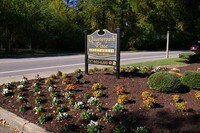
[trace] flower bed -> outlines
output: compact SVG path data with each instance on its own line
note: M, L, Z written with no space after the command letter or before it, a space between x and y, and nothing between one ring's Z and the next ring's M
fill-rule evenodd
M45 128L49 131L57 133L58 132L99 132L97 131L106 132L134 132L144 130L144 131L149 130L152 132L163 132L192 131L196 132L200 131L199 127L200 125L200 104L199 100L195 97L196 91L194 90L179 94L184 101L187 102L187 112L177 110L173 97L174 94L167 94L152 90L152 94L142 92L150 92L147 86L147 77L140 77L132 75L131 77L123 76L118 80L112 72L95 72L90 75L85 75L79 71L72 74L53 74L47 79L41 79L38 74L35 79L29 80L24 78L19 82L0 86L2 94L0 97L0 103L2 107L24 118ZM188 70L196 70L200 65L198 64L194 64L186 67L180 68L181 72ZM147 98L154 98L155 100L154 105L150 107L145 105L143 101Z

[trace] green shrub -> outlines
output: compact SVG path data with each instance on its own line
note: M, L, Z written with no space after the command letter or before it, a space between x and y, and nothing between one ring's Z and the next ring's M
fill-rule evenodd
M179 58L188 60L189 62L190 57L194 55L194 53L180 53L179 56Z
M200 72L198 71L186 71L183 75L181 79L182 84L187 86L187 87L195 89L199 89L200 91Z
M157 90L161 92L179 92L181 88L181 84L182 85L179 77L172 73L164 72L153 73L148 79L148 82L147 83L150 89L155 90Z

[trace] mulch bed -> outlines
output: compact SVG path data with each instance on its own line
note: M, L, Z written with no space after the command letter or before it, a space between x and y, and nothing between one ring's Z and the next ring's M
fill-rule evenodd
M34 107L39 105L34 102L35 98L32 91L30 87L36 80L31 80L26 86L27 90L23 92L27 99L26 104L29 108L26 112L19 112L19 103L16 99L17 95L19 92L16 88L19 83L18 81L12 88L13 90L13 96L4 96L0 95L0 105L5 109L12 112L25 119L33 123L35 123L51 132L57 133L60 132L64 132L62 129L63 123L68 122L72 122L76 126L72 132L86 132L86 125L90 122L81 118L81 112L84 110L89 110L95 115L94 120L97 120L102 127L102 132L107 133L111 132L115 132L116 128L123 125L126 132L133 132L137 127L142 126L147 128L153 133L169 133L186 132L195 133L200 132L200 101L196 99L194 94L195 90L191 90L183 93L179 93L182 99L187 102L189 110L185 112L181 112L177 110L172 99L172 93L168 94L155 91L152 91L155 97L157 105L154 109L146 109L143 104L141 94L143 91L150 90L147 86L147 78L145 77L132 76L132 77L123 76L119 79L116 79L116 76L111 72L96 72L89 75L85 75L80 79L80 83L75 84L78 86L76 91L74 92L76 101L82 101L86 104L87 100L83 99L83 94L88 93L92 96L93 91L91 88L94 83L100 83L104 86L103 90L104 96L99 98L103 105L104 110L102 112L98 112L95 106L89 105L83 109L79 110L75 110L73 106L69 106L68 99L64 98L65 90L66 85L61 84L61 79L57 77L55 85L57 86L56 90L59 95L59 99L61 102L57 105L52 106L52 99L49 95L49 92L46 88L44 79L40 82L42 97L46 101L41 104L45 107L45 111L43 114L47 115L49 119L45 124L38 124L38 117L42 114L35 114ZM115 86L123 86L127 95L131 99L129 103L125 104L123 112L116 112L112 111L112 107L117 101L117 95L115 91ZM56 110L61 104L65 106L70 117L65 121L58 121L56 118ZM200 67L200 63L195 63L184 67L180 67L181 73L188 70L196 70ZM114 116L114 121L111 123L106 123L102 120L106 112ZM74 74L69 74L71 82L76 82L77 79L75 78ZM2 84L0 88L3 88Z

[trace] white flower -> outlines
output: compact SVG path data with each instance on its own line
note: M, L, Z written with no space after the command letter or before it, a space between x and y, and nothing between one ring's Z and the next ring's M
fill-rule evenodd
M94 104L99 100L95 97L90 97L87 102L87 103L92 104Z
M69 114L65 112L61 113L60 111L57 116L58 121L59 120L62 120L68 118L69 116Z
M17 89L22 89L26 87L23 85L19 85L18 84Z
M98 126L98 122L96 120L96 122L92 120L91 119L89 125L92 126L92 125L97 126Z
M7 88L3 88L3 90L2 94L4 95L10 93L9 89Z

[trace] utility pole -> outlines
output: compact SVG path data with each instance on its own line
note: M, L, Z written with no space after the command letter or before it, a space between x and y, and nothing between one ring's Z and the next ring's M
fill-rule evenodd
M169 26L168 24L167 33L167 37L166 50L166 58L169 58Z

